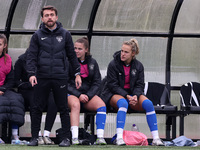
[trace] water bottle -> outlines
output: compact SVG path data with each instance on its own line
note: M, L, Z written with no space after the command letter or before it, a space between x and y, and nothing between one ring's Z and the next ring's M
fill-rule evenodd
M137 124L133 124L132 127L132 131L138 131L139 133L139 128L135 125Z

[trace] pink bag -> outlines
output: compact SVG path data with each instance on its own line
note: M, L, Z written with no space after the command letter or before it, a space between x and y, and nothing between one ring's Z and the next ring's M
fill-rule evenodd
M146 135L140 132L134 131L130 131L124 130L123 133L123 137L124 141L126 144L127 145L133 145L144 146L148 146L148 143Z

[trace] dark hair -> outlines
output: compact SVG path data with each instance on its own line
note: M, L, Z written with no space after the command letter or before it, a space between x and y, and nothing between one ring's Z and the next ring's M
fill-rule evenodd
M0 34L0 39L3 39L4 45L8 44L7 43L7 39L5 35L4 34ZM4 61L6 64L6 57L7 59L6 55L8 48L8 46L6 46L3 50L3 52L2 52L4 56Z
M43 14L44 10L50 10L55 11L56 17L57 15L57 10L54 6L48 5L46 6L44 6L41 11L41 17L43 17Z
M90 55L89 48L89 42L87 37L83 37L81 38L76 40L76 42L81 43L83 44L86 49L88 49L87 53L86 51L86 56Z

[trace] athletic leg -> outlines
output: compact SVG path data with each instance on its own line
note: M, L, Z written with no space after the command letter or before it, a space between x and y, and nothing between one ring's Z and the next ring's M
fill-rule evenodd
M128 107L128 103L126 99L123 97L119 95L115 95L111 98L110 102L111 106L115 108L118 108L116 124L117 132L116 144L119 145L125 145L125 142L123 140L123 132L125 124L126 119L126 115Z
M71 111L70 112L70 118L71 126L72 140L72 144L75 145L79 144L78 135L79 130L77 129L79 129L80 113L80 102L78 98L76 96L72 95L68 95L68 106Z

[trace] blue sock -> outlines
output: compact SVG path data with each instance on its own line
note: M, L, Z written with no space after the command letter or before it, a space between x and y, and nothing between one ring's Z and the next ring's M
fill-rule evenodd
M126 113L128 108L128 103L126 99L121 98L121 100L120 98L117 102L118 109L119 107L117 114L117 128L121 128L124 129L126 117Z
M12 139L13 139L17 140L18 138L18 125L14 124L12 124Z
M97 109L96 122L97 129L104 129L105 125L106 117L106 107L104 106L102 107L101 107Z
M14 124L12 124L12 129L18 129L18 125Z
M143 108L146 112L146 117L148 125L150 129L150 131L153 131L158 130L157 125L157 119L153 104L149 99L147 99L143 101L142 106Z

